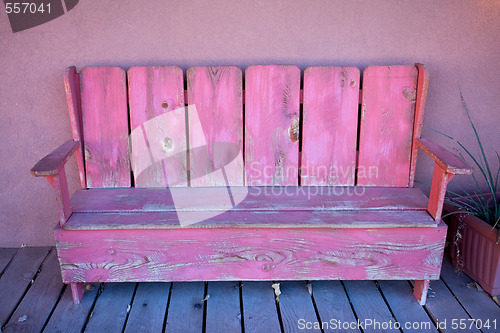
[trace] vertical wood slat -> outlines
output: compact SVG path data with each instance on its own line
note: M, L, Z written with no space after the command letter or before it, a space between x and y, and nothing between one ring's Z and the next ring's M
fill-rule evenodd
M66 69L64 79L64 83L69 113L70 123L71 123L73 140L79 141L79 146L75 154L76 155L79 172L81 186L82 190L86 188L86 180L84 159L83 148L84 144L83 139L83 129L81 107L80 80L80 76L76 71L76 67L72 66Z
M255 186L278 185L298 185L299 120L300 70L297 66L270 66L251 66L246 69L245 88L245 159L246 185Z
M160 67L131 67L128 72L130 113L131 135L131 153L132 169L134 173L135 187L142 187L187 186L187 159L186 155L187 145L184 98L183 71L178 66L162 66Z
M304 74L303 130L302 145L301 174L301 186L353 186L355 178L357 129L359 93L360 71L355 67L308 67Z
M240 69L234 66L220 66L218 67L192 67L187 72L187 83L190 106L188 110L189 128L189 138L190 178L191 186L243 186L243 118L242 95L242 73Z
M409 187L410 162L413 136L413 128L416 96L417 70L414 66L370 66L364 70L363 85L363 94L360 131L358 174L357 186L380 186Z
M410 170L410 182L409 186L413 188L418 152L419 148L415 142L416 139L420 138L423 124L424 109L426 101L429 82L429 75L427 70L424 65L416 63L415 65L418 71L417 88L415 115L413 135L412 152Z
M130 187L131 183L129 159L127 146L128 138L128 114L126 84L126 74L124 70L118 67L87 67L81 71L81 88L82 110L86 168L87 188Z

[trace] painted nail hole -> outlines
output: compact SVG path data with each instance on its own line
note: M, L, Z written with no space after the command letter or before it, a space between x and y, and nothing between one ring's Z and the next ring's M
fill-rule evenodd
M165 100L162 104L162 108L164 109L168 108L169 105L168 104Z
M356 85L356 81L355 80L351 80L349 84L352 88L353 87Z

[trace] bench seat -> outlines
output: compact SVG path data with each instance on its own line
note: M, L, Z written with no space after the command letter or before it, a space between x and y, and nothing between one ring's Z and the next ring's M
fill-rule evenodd
M144 189L138 188L102 189L79 190L72 198L71 203L73 214L64 226L65 230L138 229L177 228L220 228L224 227L247 228L393 228L437 226L437 222L430 216L426 209L428 198L418 189L412 188L296 187L229 187Z

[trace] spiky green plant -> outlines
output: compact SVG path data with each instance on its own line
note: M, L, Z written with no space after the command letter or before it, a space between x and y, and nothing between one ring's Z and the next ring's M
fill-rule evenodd
M465 155L470 157L474 164L474 169L472 176L476 187L469 191L459 187L460 193L455 192L448 190L448 194L445 201L458 208L458 211L449 214L463 213L475 215L489 224L494 228L500 229L500 204L499 200L500 194L498 191L498 183L500 171L500 155L496 152L499 165L497 171L492 173L491 165L487 158L480 138L476 128L470 116L470 114L462 94L460 93L462 104L465 110L470 124L474 132L480 151L479 158L477 158L458 140L441 132L437 132L456 142L462 149L465 153ZM484 191L480 184L484 180L487 186L488 190ZM461 157L465 159L461 152Z

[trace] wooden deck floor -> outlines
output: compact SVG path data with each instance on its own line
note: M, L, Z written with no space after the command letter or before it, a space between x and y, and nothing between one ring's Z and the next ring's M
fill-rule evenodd
M70 288L62 285L55 249L48 247L26 247L19 249L0 249L0 318L1 332L184 332L407 332L500 332L500 307L483 292L467 287L472 279L455 271L445 259L441 280L431 282L431 290L426 307L419 306L413 296L410 281L313 281L309 284L303 281L283 282L279 284L280 295L277 301L271 282L146 283L98 284L90 285L82 303L74 306L71 301ZM466 329L455 328L453 324L465 325ZM481 329L476 329L472 319L476 320ZM321 329L314 329L315 324L323 323Z

